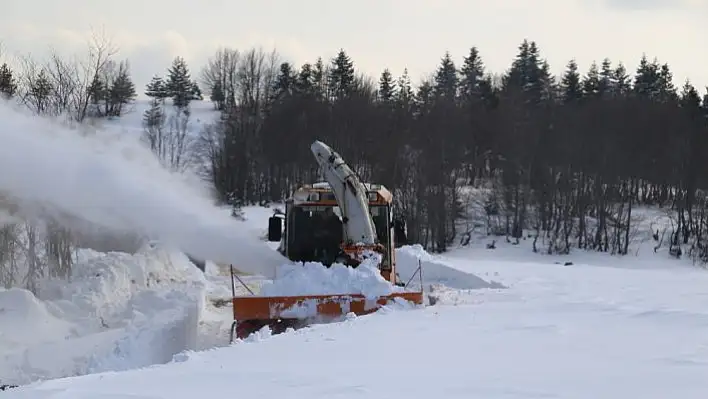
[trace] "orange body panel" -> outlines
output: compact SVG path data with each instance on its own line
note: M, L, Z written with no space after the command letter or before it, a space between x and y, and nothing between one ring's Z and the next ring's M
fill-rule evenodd
M362 295L358 294L326 295L292 296L259 297L255 296L234 297L232 301L234 320L263 320L316 317L335 317L342 316L350 312L359 315L372 313L395 298L400 298L415 304L423 304L423 292L401 292L373 299L368 299ZM304 313L298 311L299 306L308 309Z

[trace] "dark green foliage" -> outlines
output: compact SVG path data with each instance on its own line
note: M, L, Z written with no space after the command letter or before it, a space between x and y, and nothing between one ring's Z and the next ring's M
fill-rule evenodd
M395 95L396 85L394 78L389 69L384 69L379 79L378 97L380 101L385 103L389 103L393 100Z
M4 98L8 98L13 97L17 90L17 86L15 77L14 77L12 69L4 62L0 67L0 93Z
M186 62L182 57L176 57L168 71L167 79L164 84L163 88L167 96L172 98L173 106L181 109L188 107L190 102L194 100L200 100L202 96L199 88L196 82L192 80L190 72ZM154 89L160 89L158 87Z
M164 99L169 98L170 96L165 83L163 79L155 74L151 80L146 86L145 95L152 98L164 101Z

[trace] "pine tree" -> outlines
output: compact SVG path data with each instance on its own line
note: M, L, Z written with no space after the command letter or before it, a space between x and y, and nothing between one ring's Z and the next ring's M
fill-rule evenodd
M96 74L88 90L91 103L95 105L99 104L100 101L106 99L106 88L99 74Z
M626 68L621 61L614 70L613 75L613 80L614 86L613 91L615 95L620 96L626 95L631 89L630 78L627 72Z
M403 74L399 77L397 81L397 85L398 89L396 95L396 100L399 105L404 108L409 108L412 104L415 98L415 96L407 68L405 68Z
M609 58L605 58L602 63L600 72L599 85L599 95L603 96L611 92L614 86L612 65Z
M29 88L29 95L37 113L42 114L46 111L49 104L49 97L52 92L53 88L46 71L42 69L32 82Z
M504 86L506 87L513 86L525 89L529 80L531 74L530 45L529 41L525 39L518 48L518 52L516 57L514 60L510 69L504 78Z
M539 75L538 79L540 99L546 101L551 101L555 100L557 89L557 83L554 76L550 73L550 65L546 59L541 61L541 66L539 69Z
M197 82L193 80L191 86L192 100L196 100L200 101L204 99L203 98L202 92Z
M418 87L415 96L415 102L419 112L421 111L425 112L426 108L432 103L434 88L431 82L425 79Z
M460 86L462 97L468 101L476 98L479 99L483 97L484 85L485 85L484 76L484 65L476 47L472 47L468 56L463 58L463 64L460 71L462 75Z
M11 68L4 62L0 67L0 94L6 98L10 98L16 93L17 87Z
M581 86L581 80L577 63L574 59L567 64L567 68L561 79L561 87L563 91L562 95L564 103L570 103L575 102L582 98L583 93L583 89Z
M649 62L646 55L643 55L640 61L640 63L636 71L634 83L634 89L635 93L643 97L657 99L660 94L660 83L659 66L657 61Z
M381 74L379 81L378 98L381 102L386 103L391 103L395 97L396 85L393 76L387 67Z
M129 64L121 62L118 73L112 85L109 89L108 95L111 103L111 116L119 117L122 114L123 106L129 104L136 96L136 91L129 72Z
M681 92L680 99L680 103L683 108L690 112L688 113L697 115L700 109L701 105L701 99L699 93L689 80L686 80Z
M168 70L168 75L165 87L167 94L172 98L174 106L181 109L188 108L190 102L195 99L195 85L191 79L190 73L186 61L181 57L176 57L173 61L172 65Z
M316 94L316 72L313 68L311 64L306 63L301 66L300 70L295 78L295 89L299 95L304 96L308 96Z
M525 39L519 47L519 51L508 73L504 79L504 88L515 87L519 88L529 95L528 101L530 105L539 104L540 100L544 97L544 93L549 91L551 83L551 79L547 64L541 60L540 51L536 43Z
M458 85L457 69L453 61L449 52L446 52L442 59L441 63L438 68L435 77L435 91L436 95L450 99L455 99Z
M663 101L673 101L678 99L675 87L673 83L673 75L668 64L665 63L661 65L658 74L658 79L657 86L659 99Z
M601 92L600 83L600 74L597 63L593 61L590 67L588 72L583 79L583 90L586 95L592 97L598 96Z
M332 61L332 68L329 72L329 88L336 100L340 100L351 95L354 89L355 77L355 71L353 63L350 58L343 49L340 49L339 53Z
M279 73L275 80L273 94L273 98L277 100L284 97L292 95L296 89L296 75L292 65L288 62L281 63Z
M156 99L164 103L165 99L170 97L168 92L164 81L162 77L157 76L153 76L150 82L146 86L146 90L145 95L151 98Z

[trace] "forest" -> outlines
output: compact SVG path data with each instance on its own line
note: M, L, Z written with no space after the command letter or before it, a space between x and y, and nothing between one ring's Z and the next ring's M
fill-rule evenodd
M432 75L414 87L406 71L397 77L385 68L376 79L357 72L354 62L342 48L334 59L297 66L287 62L276 63L272 54L256 51L219 50L201 72L202 85L222 115L221 121L203 135L201 142L210 161L208 173L225 202L239 204L281 201L298 184L318 179L307 147L316 138L330 143L352 164L363 179L384 184L395 193L397 215L407 222L410 242L422 244L429 251L442 252L471 234L460 226L460 218L475 218L470 225L485 225L483 232L518 243L519 238L534 237L534 251L567 254L574 248L620 254L628 253L633 234L633 209L650 205L667 209L675 220L672 231L656 231L655 240L670 244L673 256L681 256L681 246L689 245L693 258L707 260L705 202L706 171L702 161L708 136L708 95L685 81L679 89L674 85L670 65L643 55L632 77L623 62L603 59L582 72L572 58L562 76L553 76L537 42L523 39L513 62L503 73L485 70L482 51L473 46L458 65L451 54L444 53ZM475 199L483 212L469 213L469 187L487 194Z
M220 201L234 207L283 201L296 186L320 178L308 146L317 138L336 148L364 180L384 184L395 194L396 217L407 222L409 243L419 243L431 252L443 252L479 233L517 243L523 239L533 239L533 251L565 255L576 249L623 255L630 252L639 207L663 208L674 222L671 229L655 230L656 245L669 245L671 255L708 263L708 160L708 88L696 88L689 82L674 82L669 63L645 55L632 66L621 60L601 59L582 71L570 55L563 75L553 76L537 42L521 39L516 56L506 71L488 71L483 60L485 50L472 46L466 54L443 53L438 60L431 60L431 74L418 81L404 70L397 76L382 63L380 76L366 76L343 48L333 57L299 65L286 60L275 50L221 48L193 71L180 56L142 90L131 81L129 60L120 60L108 41L94 38L83 61L70 60L56 54L41 62L28 56L11 65L0 60L0 93L41 115L69 115L72 122L87 123L96 118L120 118L141 90L151 101L143 117L146 142L170 169L181 170L195 166L213 185ZM46 263L58 276L70 269L71 247L80 241L75 233L58 226L49 226L45 239ZM194 137L188 137L186 127L192 101L210 101L220 117ZM5 226L0 234L0 271L8 269L16 226Z

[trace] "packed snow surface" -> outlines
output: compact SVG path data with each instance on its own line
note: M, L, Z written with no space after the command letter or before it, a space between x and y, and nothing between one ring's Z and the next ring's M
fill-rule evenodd
M64 127L56 122L14 109L8 102L0 102L0 171L0 196L18 208L18 212L27 217L51 216L80 230L90 224L114 231L136 233L174 245L198 258L234 264L241 271L273 278L277 267L287 260L240 226L236 219L225 217L228 213L214 205L205 188L183 175L169 172L135 135L118 135L103 131L86 132Z
M509 289L450 290L442 293L437 305L421 309L392 305L370 316L350 317L341 323L321 325L271 337L266 330L234 346L198 353L188 352L176 356L173 363L144 369L56 380L8 391L2 396L13 399L136 399L191 399L197 396L240 396L316 398L387 398L428 399L432 397L459 398L520 398L627 399L704 398L708 371L708 294L708 275L703 271L673 266L648 271L637 261L632 268L612 267L611 258L604 266L579 263L572 266L527 261L480 260L476 253L459 250L440 260L460 271L492 276Z

